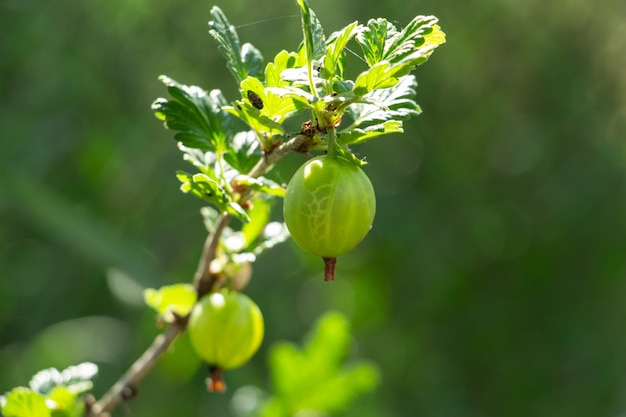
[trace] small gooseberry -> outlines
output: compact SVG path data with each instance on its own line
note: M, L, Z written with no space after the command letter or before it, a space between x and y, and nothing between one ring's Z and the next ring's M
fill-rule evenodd
M201 359L210 365L213 379L209 381L208 390L224 391L224 385L220 377L221 371L238 367L247 362L258 349L263 339L264 327L263 319L260 309L250 298L240 292L223 290L204 296L193 308L189 318L188 329L192 346Z

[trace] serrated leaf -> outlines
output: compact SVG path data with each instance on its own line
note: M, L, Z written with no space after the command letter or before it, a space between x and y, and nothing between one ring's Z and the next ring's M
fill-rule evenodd
M234 106L225 106L224 110L239 118L249 126L253 130L257 133L257 137L261 142L262 147L267 150L271 147L274 137L282 135L285 133L284 128L281 124L274 121L260 112L256 107L252 106L249 102L237 101Z
M400 78L399 82L391 88L375 90L363 97L361 102L351 104L348 108L348 112L354 121L351 126L345 129L346 132L353 128L370 124L378 124L390 120L405 120L417 115L422 111L413 99L417 84L414 75L409 75ZM340 134L344 134L343 130Z
M218 42L218 48L227 61L227 67L236 80L238 84L249 75L255 75L260 72L262 66L263 58L260 52L250 44L246 43L241 47L238 35L234 26L230 24L220 7L214 6L210 13L214 20L209 22L210 29L209 33Z
M282 342L276 345L270 350L270 364L276 396L270 400L261 414L264 417L269 417L277 410L281 410L286 415L295 415L300 410L306 409L329 413L336 413L346 408L358 394L371 390L379 381L379 372L373 364L363 361L349 365L344 365L350 342L350 326L346 318L340 313L331 311L323 315L317 322L315 328L302 349L298 349L294 344Z
M358 144L379 136L392 133L403 133L402 122L395 120L391 120L383 123L369 126L364 129L355 128L350 130L348 133L338 136L338 143L341 145Z
M164 286L158 289L151 288L144 290L144 299L147 305L156 311L165 322L173 322L175 318L174 314L183 317L189 313L197 300L197 295L193 286L189 284L173 284L175 285Z
M438 19L433 16L416 16L409 24L400 31L392 24L383 18L371 19L366 26L355 38L361 46L366 61L371 67L385 60L393 66L401 66L405 71L404 75L425 61L436 47L445 42L445 35L437 24Z
M404 69L400 66L392 66L388 61L382 61L375 64L371 67L357 76L354 85L353 90L356 95L362 97L374 90L388 88L392 87L399 82L399 76L403 75Z
M52 392L48 396L46 400L48 407L52 409L51 416L54 417L82 417L84 413L85 405L84 401L79 400L77 393L70 390L65 386L59 386L54 388Z
M299 54L292 52L290 53L282 49L275 57L273 62L268 63L265 69L265 87L281 87L289 85L288 81L284 80L281 75L284 70L301 67L305 64L299 60Z
M4 417L50 417L50 411L46 404L45 398L44 396L25 387L16 387L5 396L5 402L2 408L2 413Z
M164 121L167 128L176 131L175 138L189 148L195 148L207 151L224 151L228 133L231 129L232 117L221 109L227 103L220 90L214 90L209 93L199 87L183 85L164 75L158 78L167 86L171 99L160 98L153 103L152 108L157 118Z
M278 197L284 197L285 193L285 189L281 186L275 182L267 178L263 177L259 177L255 178L245 175L240 175L235 179L239 185L245 186L254 191Z
M265 89L262 83L258 79L251 77L247 77L241 84L241 90L245 92L249 96L250 92L254 93L257 103L252 103L248 97L248 103L260 111L260 115L268 118L277 123L281 123L285 119L303 107L300 103L291 97L274 94L271 90Z
M305 47L308 61L311 62L319 59L324 56L326 45L322 27L320 22L313 11L305 0L297 0L298 3L301 9L301 17L303 29Z
M324 58L324 65L323 78L329 78L336 77L340 79L344 79L344 56L343 52L348 41L354 37L360 27L356 21L355 21L339 31L333 32L327 41L325 57Z
M230 140L230 145L227 149L227 153L224 154L224 158L226 162L240 173L248 173L257 163L261 156L261 151L259 146L259 142L254 131L246 131L244 132L239 132Z

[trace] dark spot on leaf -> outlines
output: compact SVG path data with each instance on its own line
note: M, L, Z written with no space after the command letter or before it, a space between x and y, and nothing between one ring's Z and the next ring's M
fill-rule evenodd
M247 96L252 105L256 108L260 110L264 107L264 105L261 99L256 93L251 90L247 90Z

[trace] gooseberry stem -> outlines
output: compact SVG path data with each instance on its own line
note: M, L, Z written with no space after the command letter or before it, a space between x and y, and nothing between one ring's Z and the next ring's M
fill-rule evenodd
M324 271L324 280L327 281L331 281L335 279L335 271L336 263L337 259L333 257L334 258L327 257L323 257L324 263L325 264Z
M335 127L331 127L327 129L328 135L328 143L327 156L331 158L335 158L337 154L336 147L337 146L336 141L336 131Z

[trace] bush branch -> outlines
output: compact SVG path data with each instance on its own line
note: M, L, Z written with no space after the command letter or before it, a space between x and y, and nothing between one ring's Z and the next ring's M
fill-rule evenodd
M136 391L136 386L153 367L174 341L187 327L187 317L181 317L169 326L165 332L156 336L153 342L146 350L104 395L101 399L87 407L85 417L103 417L113 410L120 404L130 399ZM223 214L218 217L215 229L206 239L194 279L194 284L199 297L211 291L216 284L216 278L210 271L210 264L215 258L217 248L223 231L233 216ZM311 138L304 135L298 135L290 140L281 144L269 152L265 153L248 175L254 177L258 177L264 173L281 158L291 151L301 151Z

